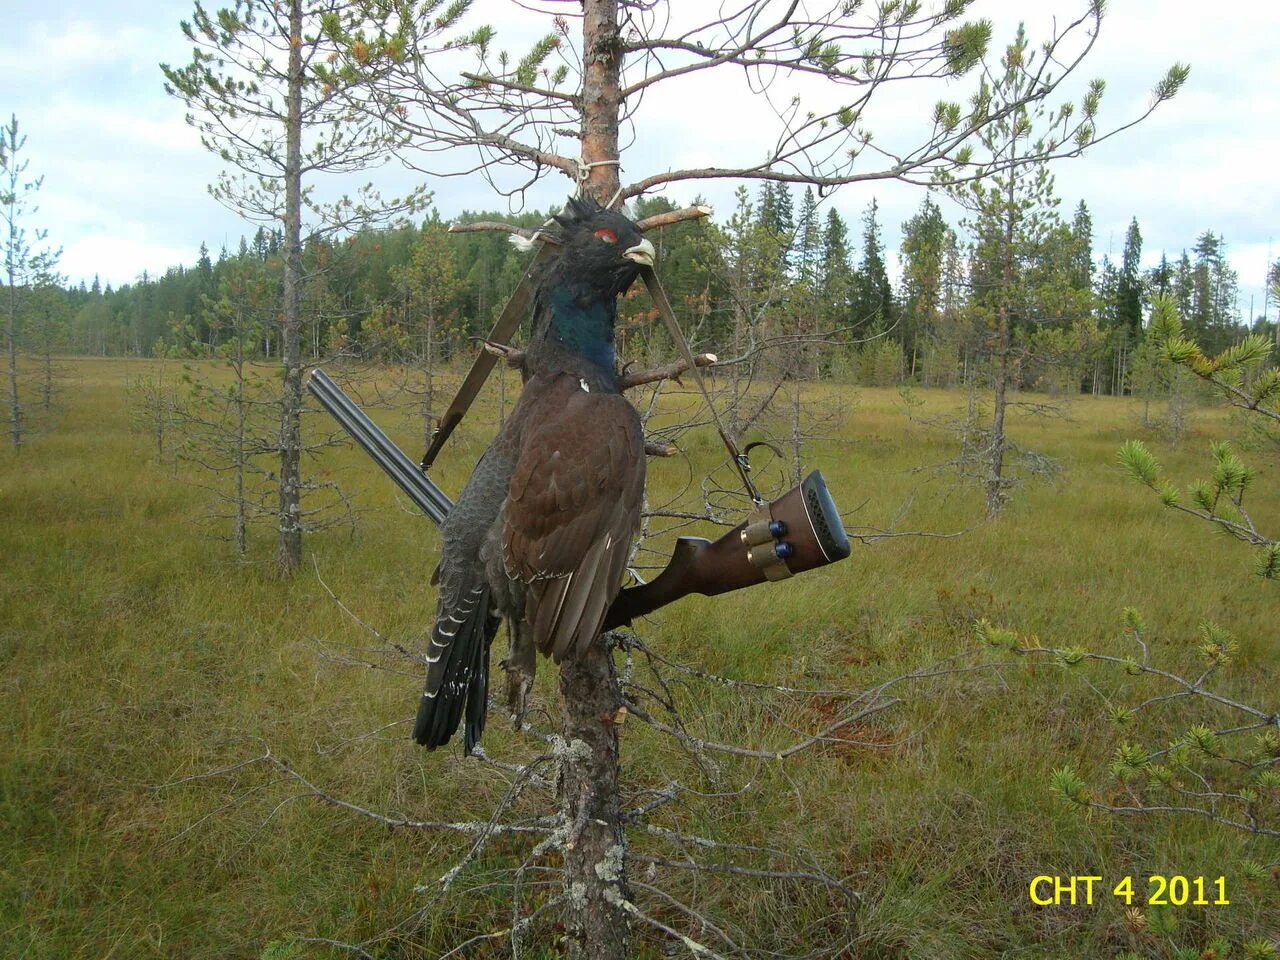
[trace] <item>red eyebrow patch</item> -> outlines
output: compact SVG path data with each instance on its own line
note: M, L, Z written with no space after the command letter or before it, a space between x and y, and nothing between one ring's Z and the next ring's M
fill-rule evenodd
M608 243L612 244L617 243L618 239L617 234L611 228L600 228L594 232L594 236Z

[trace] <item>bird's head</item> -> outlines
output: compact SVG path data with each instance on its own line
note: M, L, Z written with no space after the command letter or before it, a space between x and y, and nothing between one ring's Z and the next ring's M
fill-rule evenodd
M605 209L593 200L573 198L554 219L557 225L555 235L560 242L561 252L556 272L561 280L576 288L575 292L583 299L618 295L626 291L638 274L641 266L653 266L656 252L651 242L645 239L633 221L617 210Z

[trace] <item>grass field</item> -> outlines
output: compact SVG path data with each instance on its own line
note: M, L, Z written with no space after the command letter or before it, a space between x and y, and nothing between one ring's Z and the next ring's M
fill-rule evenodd
M344 485L361 511L358 528L311 537L305 569L289 584L272 578L270 531L257 533L250 565L232 563L226 545L203 535L204 494L155 458L150 438L131 428L123 383L139 361L73 361L62 421L18 454L0 451L0 621L4 735L0 743L0 955L36 959L343 955L292 938L362 940L401 924L380 957L435 958L454 942L510 924L510 890L492 881L514 852L498 843L441 896L435 880L466 848L458 837L391 829L328 806L254 765L217 778L188 779L272 751L336 795L397 817L458 819L486 815L509 787L502 775L451 750L428 754L408 743L403 725L361 736L410 716L421 686L412 664L390 673L333 661L378 659L377 641L342 613L319 579L382 635L415 647L435 607L429 579L439 542L431 525L403 510L389 482L355 450L327 451L318 468ZM1243 882L1243 861L1280 862L1280 842L1230 832L1198 819L1087 817L1052 795L1050 771L1069 763L1101 791L1118 735L1091 685L1140 697L1146 690L1103 671L1026 661L902 686L902 703L865 727L866 748L822 748L785 761L726 761L711 770L633 720L624 729L624 774L633 786L676 776L702 794L669 817L709 836L804 848L859 889L858 940L844 955L871 958L1197 956L1217 934L1235 942L1280 936L1280 881ZM1118 445L1144 436L1171 476L1186 482L1207 471L1208 440L1233 433L1222 410L1198 410L1180 447L1142 431L1138 403L1120 398L1075 399L1065 420L1012 419L1013 437L1060 460L1056 481L1023 487L999 522L984 524L980 495L915 470L953 455L951 439L907 420L895 391L826 386L815 390L848 410L837 436L809 452L855 525L968 533L952 539L900 538L855 545L852 559L788 583L671 607L639 633L664 654L737 678L858 689L958 653L973 663L1001 660L976 649L971 622L983 616L1050 644L1131 653L1119 627L1122 608L1134 605L1151 621L1153 659L1172 670L1195 671L1196 623L1208 616L1240 638L1240 655L1221 677L1221 690L1272 710L1280 704L1280 592L1251 575L1251 555L1204 525L1166 510L1114 466ZM718 886L673 870L662 882L765 945L824 947L822 898L790 886L737 877ZM1034 907L1027 884L1037 875L1124 875L1226 876L1230 906L1182 907L1144 921L1107 894L1092 906ZM697 733L771 744L823 718L805 698L770 713L728 690L700 697ZM442 461L441 485L455 493L486 437L473 422ZM1280 470L1259 455L1255 518L1280 529ZM651 499L681 490L690 466L679 459L650 462ZM485 740L492 757L514 759L537 751L494 719ZM414 454L420 430L403 415L377 417ZM922 391L928 410L959 409L963 396ZM689 442L695 466L717 456L710 433ZM529 956L557 956L547 927ZM554 686L544 668L538 696L554 708ZM1171 738L1194 714L1167 713ZM492 943L467 955L498 956Z

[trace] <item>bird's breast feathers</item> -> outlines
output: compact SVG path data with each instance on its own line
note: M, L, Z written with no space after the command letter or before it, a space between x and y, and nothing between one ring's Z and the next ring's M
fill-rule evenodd
M639 522L645 468L642 431L638 415L622 395L583 389L578 377L565 374L537 387L541 393L533 398L538 409L530 409L502 513L502 546L507 576L541 588L529 591L525 618L534 625L540 647L560 657L598 627L598 619L619 588L627 554Z

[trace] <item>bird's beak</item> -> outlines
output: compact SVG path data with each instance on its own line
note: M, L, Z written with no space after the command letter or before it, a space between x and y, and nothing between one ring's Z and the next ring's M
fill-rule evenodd
M624 251L623 257L642 265L652 267L655 261L656 253L654 246L648 239L642 239L638 244Z

